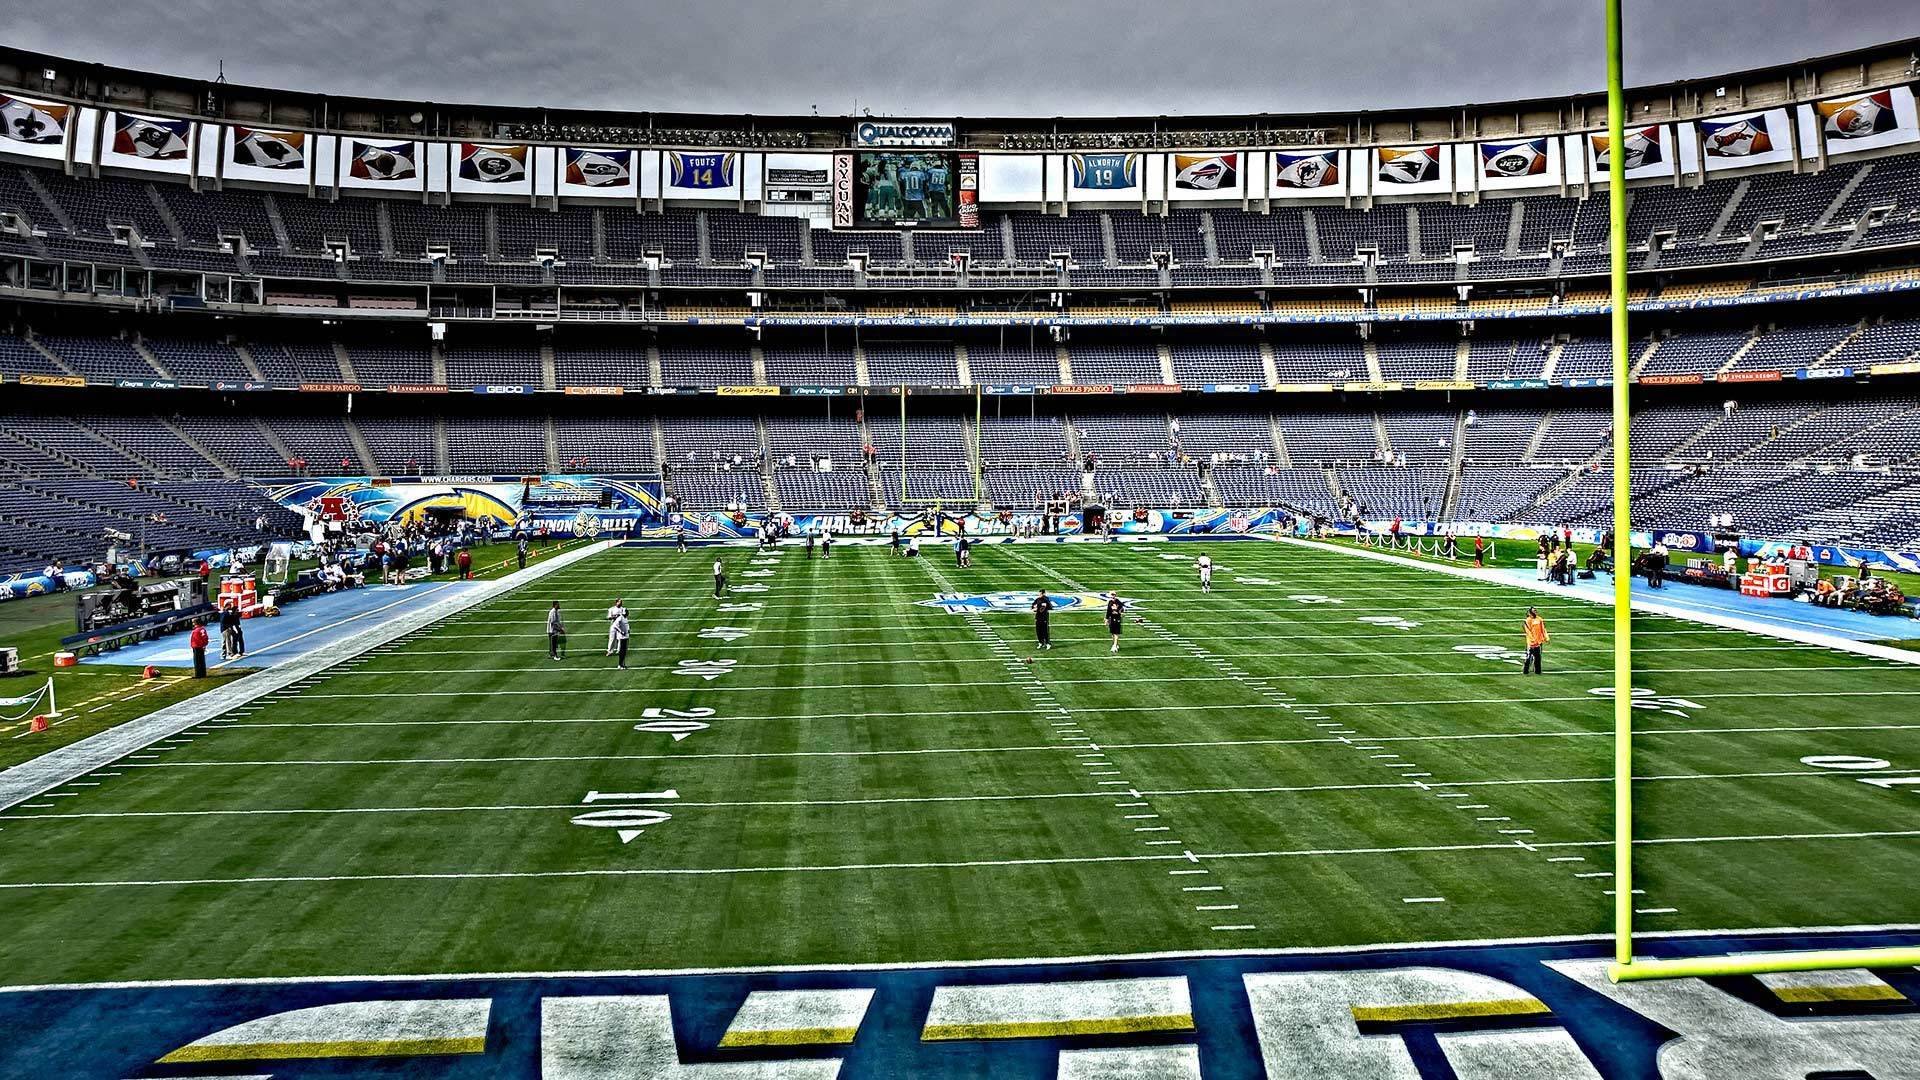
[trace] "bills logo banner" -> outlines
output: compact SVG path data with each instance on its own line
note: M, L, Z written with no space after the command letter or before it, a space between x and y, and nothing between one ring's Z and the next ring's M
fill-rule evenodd
M1190 190L1209 191L1230 189L1238 185L1238 154L1204 155L1175 154L1174 159L1175 174L1174 183L1177 188Z
M1438 146L1396 148L1386 147L1378 149L1379 161L1377 176L1381 181L1397 184L1412 184L1429 182L1439 178L1439 161L1440 151Z
M363 143L356 140L351 143L352 153L349 174L357 179L382 182L393 182L411 178L417 175L415 160L416 146L412 143L380 144Z
M1334 186L1340 181L1339 169L1334 150L1309 153L1275 152L1275 183L1282 187L1304 189Z
M669 157L671 186L688 189L701 190L723 189L732 187L736 153L694 153L670 152Z
M188 152L189 121L149 118L117 113L113 150L117 154L151 160L185 160Z
M302 168L307 162L305 150L307 134L302 132L266 131L237 126L233 131L232 164L266 169L287 170Z
M1624 142L1625 149L1624 168L1629 171L1662 163L1664 159L1663 151L1659 140L1659 127L1650 126L1626 132ZM1588 136L1596 167L1609 167L1611 160L1611 140L1609 134L1597 133Z
M1098 190L1118 190L1135 188L1138 184L1137 172L1140 154L1074 154L1069 156L1072 173L1072 184L1075 189Z
M627 187L632 185L633 151L568 148L566 152L566 183L577 186L596 187Z
M1894 130L1897 126L1892 91L1884 90L1869 95L1821 101L1814 104L1815 113L1822 119L1824 131L1828 138L1847 139L1861 138Z
M0 136L19 142L37 144L52 144L61 142L66 135L72 112L72 106L36 102L0 94Z
M1770 152L1775 147L1762 117L1750 116L1717 121L1703 119L1699 123L1707 155L1711 157L1743 157Z
M1547 171L1548 162L1547 139L1543 138L1509 143L1484 143L1480 147L1484 175L1489 178L1518 177L1541 175Z
M526 161L528 148L524 145L500 146L462 143L459 175L462 179L487 183L511 183L524 180L527 174Z

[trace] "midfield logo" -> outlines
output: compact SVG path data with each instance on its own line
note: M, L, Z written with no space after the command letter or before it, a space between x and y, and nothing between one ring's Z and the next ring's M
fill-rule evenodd
M973 612L988 613L1030 613L1033 604L1040 594L1036 591L1009 591L979 594L943 593L933 599L916 602L918 606L938 607L954 614ZM1052 599L1054 612L1075 611L1103 611L1107 600L1104 594L1089 592L1048 591L1047 595ZM1122 604L1129 609L1135 608L1141 601L1122 597Z

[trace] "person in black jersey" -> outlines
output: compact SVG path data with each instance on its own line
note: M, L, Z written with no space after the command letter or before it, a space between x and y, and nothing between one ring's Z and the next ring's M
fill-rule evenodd
M1051 650L1050 631L1050 614L1054 607L1054 602L1043 589L1032 605L1035 622L1035 630L1038 648L1046 650Z
M1105 618L1112 642L1110 652L1117 653L1119 649L1124 619L1124 604L1116 593L1108 592L1105 608Z
M970 543L965 534L961 534L956 542L955 555L957 568L966 568L970 566Z
M688 547L685 528L681 526L676 526L675 533L676 552L681 553L685 553Z

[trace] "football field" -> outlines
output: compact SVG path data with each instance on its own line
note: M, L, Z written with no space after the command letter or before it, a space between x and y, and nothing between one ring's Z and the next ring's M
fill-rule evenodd
M725 548L733 592L712 596L712 552L620 547L592 557L0 814L0 981L15 984L265 976L662 969L1068 957L1600 934L1611 927L1611 611L1591 604L1305 545L1218 542L980 545L968 570L937 546L919 560L842 544L830 559ZM1636 617L1637 920L1645 931L1920 923L1920 789L1899 782L1920 773L1920 668L1670 618ZM1520 674L1520 618L1537 603L1552 634L1544 677ZM629 670L603 654L606 606L620 596L634 615ZM1060 595L1052 651L1036 651L1026 592ZM1132 604L1120 651L1111 654L1097 595L1113 589ZM557 599L573 632L566 659L547 659L543 617ZM1200 593L1192 560L1204 552L1219 564L1212 594Z

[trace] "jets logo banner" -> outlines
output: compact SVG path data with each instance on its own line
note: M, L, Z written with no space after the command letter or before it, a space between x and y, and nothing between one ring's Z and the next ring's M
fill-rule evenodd
M1238 185L1238 154L1202 155L1175 154L1174 159L1174 186L1181 189L1201 191L1212 191L1232 189Z
M1541 138L1517 142L1480 144L1480 150L1484 176L1491 178L1506 178L1542 175L1548 170L1548 139Z
M1664 154L1659 137L1659 129L1656 125L1626 131L1624 140L1625 154L1624 167L1628 172L1664 162ZM1611 139L1607 133L1595 133L1588 136L1596 168L1607 168L1611 161Z
M71 106L37 102L0 94L0 136L14 141L33 144L58 144L65 138L72 112Z
M496 146L462 143L458 174L462 179L487 183L512 183L525 180L527 173L526 163L528 148L524 145Z
M1340 179L1339 170L1334 150L1308 153L1275 152L1275 183L1281 187L1300 189L1327 187L1337 185Z
M1700 120L1699 125L1706 152L1709 157L1744 157L1771 152L1774 146L1763 117L1757 115L1723 120Z
M1377 176L1380 181L1396 184L1414 184L1431 182L1439 178L1439 163L1440 151L1438 146L1383 148L1378 149L1379 162Z
M633 151L568 148L565 152L566 167L565 182L570 185L592 187L629 187L632 183Z
M352 177L362 180L381 182L393 182L412 178L417 175L415 159L416 147L414 143L378 144L365 143L356 140L351 143L352 150L349 171Z
M1069 156L1072 176L1072 186L1077 189L1094 190L1119 190L1136 188L1138 184L1138 154L1074 154Z
M1814 104L1814 111L1821 120L1825 135L1830 139L1857 139L1893 131L1898 126L1892 90L1884 90L1868 95L1821 101Z
M669 157L671 186L685 189L710 190L731 188L734 183L734 169L737 155L730 153L694 153L670 152Z
M112 150L117 154L157 161L184 160L188 154L190 122L185 120L169 120L116 113L116 126Z
M306 133L258 130L245 127L235 127L233 131L233 144L231 158L234 165L281 170L299 169L306 164Z

